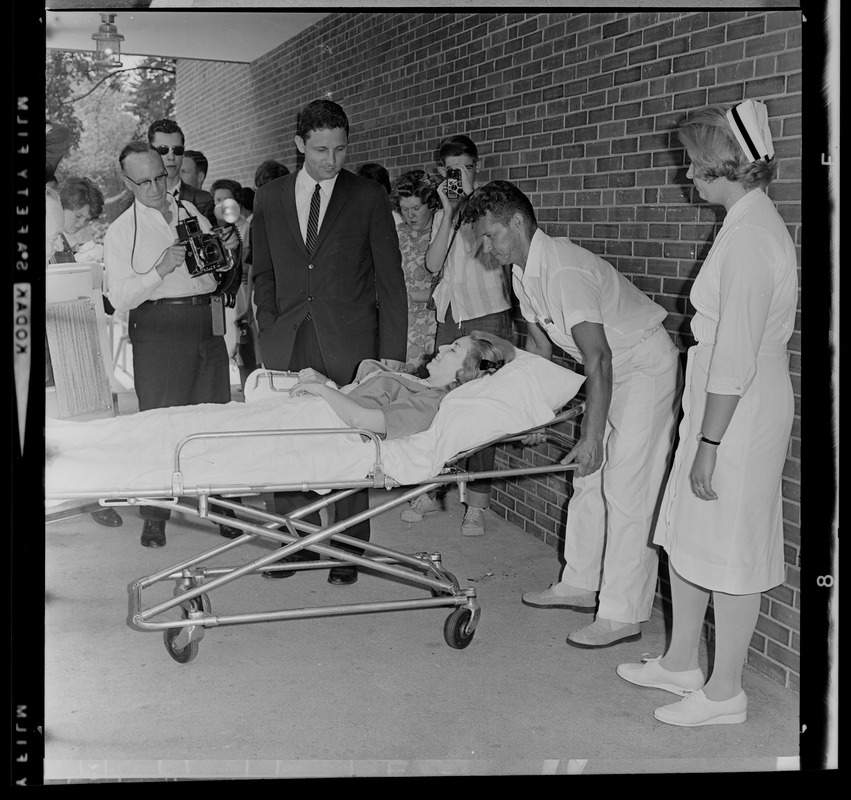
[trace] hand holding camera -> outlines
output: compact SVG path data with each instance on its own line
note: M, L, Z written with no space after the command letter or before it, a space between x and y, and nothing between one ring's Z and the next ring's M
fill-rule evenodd
M446 170L445 191L447 198L451 200L457 200L465 195L462 182L462 174L460 168L456 168L448 167Z
M186 252L183 245L178 241L165 250L159 261L155 264L155 268L161 277L163 278L172 273L178 267L183 264L186 257Z

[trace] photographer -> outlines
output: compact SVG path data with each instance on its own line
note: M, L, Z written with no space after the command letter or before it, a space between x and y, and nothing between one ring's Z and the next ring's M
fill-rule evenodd
M432 227L432 238L426 253L425 266L435 277L436 286L433 296L438 321L434 350L476 330L487 331L510 341L512 336L511 297L507 273L489 254L483 252L481 242L470 224L461 224L461 215L468 199L474 190L478 160L477 146L466 134L446 137L440 144L438 155L438 170L447 178L438 186L437 193L443 209L441 223ZM484 510L488 507L491 487L490 479L470 482L467 487L467 507L461 527L462 535L473 536L485 534ZM433 492L420 496L402 512L401 519L407 522L418 522L425 514L437 509L438 505ZM472 456L469 461L469 469L475 471L493 470L496 448L490 447Z
M235 233L210 234L211 225L192 203L177 199L166 190L167 172L160 154L145 142L137 141L125 145L118 159L126 187L134 194L134 203L108 227L104 242L107 296L116 309L129 312L129 336L132 347L134 383L140 410L213 402L230 402L229 362L223 336L223 303L215 293L218 283L212 267L229 269L227 251L238 249L239 241ZM169 511L143 506L140 512L145 521L140 544L149 548L165 545L165 525ZM187 234L195 230L206 237L202 255L187 259ZM211 264L209 256L219 251L221 258Z

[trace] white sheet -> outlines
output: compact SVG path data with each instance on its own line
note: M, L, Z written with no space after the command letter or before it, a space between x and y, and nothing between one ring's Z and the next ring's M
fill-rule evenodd
M137 492L155 490L171 493L175 445L189 433L278 429L347 428L322 398L274 396L246 403L210 404L152 410L129 416L83 422L48 420L46 427L47 460L45 474L46 497L57 499L75 494L97 493L103 496L132 496ZM526 353L492 376L463 385L446 395L429 430L381 443L384 474L402 485L420 483L439 473L446 462L456 454L490 440L548 422L575 395L585 378L542 358ZM236 485L260 486L301 482L355 481L370 476L375 460L374 446L356 434L317 435L291 435L193 441L183 450L180 465L185 487Z

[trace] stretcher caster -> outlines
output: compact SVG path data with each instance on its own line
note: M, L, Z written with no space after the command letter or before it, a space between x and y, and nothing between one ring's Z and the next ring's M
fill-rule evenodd
M183 664L188 663L195 659L198 653L199 645L199 641L191 641L184 647L180 648L175 641L180 634L185 629L179 628L172 628L164 630L164 643L167 651L171 657L177 662Z
M189 663L197 657L199 649L199 644L204 634L203 627L194 625L182 628L171 628L164 631L164 643L167 651L172 658L179 663ZM188 619L210 614L212 609L208 594L204 593L181 604L182 619Z
M466 628L472 617L472 611L466 607L459 607L453 611L447 619L444 626L444 637L447 644L454 649L464 649L469 645L473 638L475 631L466 632Z

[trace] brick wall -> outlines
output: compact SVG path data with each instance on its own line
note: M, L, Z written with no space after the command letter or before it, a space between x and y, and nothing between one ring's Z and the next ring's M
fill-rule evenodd
M336 13L248 66L184 60L178 63L177 118L187 134L187 145L204 150L210 161L209 181L226 176L251 186L255 167L265 158L277 158L294 170L297 164L293 139L296 114L310 100L326 95L343 105L352 123L347 167L355 170L368 160L385 164L393 179L412 168L433 169L435 146L444 135L465 132L480 146L480 180L508 179L530 196L544 232L567 237L606 258L669 313L665 326L683 351L690 343L688 291L722 221L722 212L699 202L685 177L684 156L671 132L690 108L751 98L767 103L780 172L769 190L801 255L801 15L798 11L706 10L694 12L495 14L471 13ZM786 582L763 596L762 610L749 654L749 664L793 689L799 687L800 535L800 310L789 348L797 411L783 479ZM559 549L569 488L562 477L532 477L496 484L491 508L532 534ZM558 453L547 446L535 449L505 448L497 463L527 465L555 459ZM665 564L660 577L660 604L665 605Z

